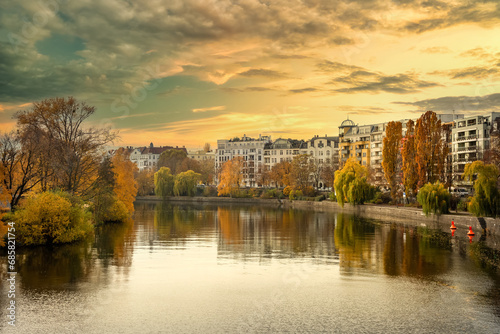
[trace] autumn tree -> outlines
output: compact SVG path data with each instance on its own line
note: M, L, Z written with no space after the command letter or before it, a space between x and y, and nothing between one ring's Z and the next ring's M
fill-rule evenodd
M27 133L21 134L12 132L10 133L2 134L0 138L0 166L2 186L10 203L10 207L14 210L23 196L40 184L41 180L40 176L39 155L39 142L33 133Z
M154 174L155 194L164 198L173 195L174 181L174 177L171 173L170 169L167 167L162 167Z
M181 172L183 167L182 165L187 157L186 151L179 149L170 149L161 153L157 164L158 168L165 167L169 168L172 174L177 174ZM184 168L190 167L186 164Z
M103 154L105 145L109 144L117 135L107 129L84 126L84 122L95 113L95 108L73 98L57 98L47 99L40 102L34 102L32 109L21 111L16 114L19 131L23 146L27 145L25 139L29 140L30 134L35 135L44 146L39 148L39 155L45 158L43 167L50 176L50 187L59 189L85 197L92 189Z
M321 176L323 169L323 163L320 163L319 160L315 159L314 157L310 157L309 160L308 166L309 170L309 175L313 183L313 185L317 190L321 177Z
M360 165L354 158L350 158L345 163L343 168L335 172L335 180L334 184L337 201L343 208L344 202L349 202L353 204L362 204L373 196L375 190L367 183L368 171L367 167Z
M218 196L222 196L227 195L232 196L238 193L239 191L240 184L242 180L242 175L243 161L241 157L237 157L230 160L224 163L219 177L219 183L217 187L218 191Z
M291 163L288 161L283 161L276 164L271 168L270 175L270 179L275 183L276 187L282 186L285 187L291 185Z
M433 111L428 111L417 120L415 131L416 151L416 157L418 177L418 185L422 186L427 183L433 183L443 177L444 165L447 154L444 143L441 122Z
M114 154L111 160L113 168L115 182L113 190L118 200L124 203L129 213L134 211L134 203L138 190L138 186L134 176L134 174L137 169L136 164L131 161L128 154L124 148L119 148Z
M413 120L408 120L406 127L406 134L403 139L402 152L401 151L402 159L402 181L405 188L406 193L408 197L414 197L417 192L418 180L417 161L416 157L417 153L416 141L415 132L415 124Z
M270 185L271 179L271 172L268 166L264 164L262 164L258 166L257 180L257 183L264 187L268 187Z
M444 214L448 213L449 204L451 195L446 189L443 184L438 181L433 184L429 183L423 186L420 190L417 196L417 200L422 207L424 213L427 217L431 213L437 215Z
M338 160L333 158L331 160L329 159L323 164L321 172L321 178L324 182L326 187L334 189L332 188L334 187L335 173L339 167Z
M466 165L464 171L463 178L469 181L473 181L474 187L474 195L468 207L469 211L476 216L490 216L495 217L500 215L500 192L497 186L499 171L498 167L492 164L485 164L481 161L476 161Z
M148 169L145 169L141 171L136 171L135 175L135 179L137 183L138 187L138 190L137 195L140 196L144 196L153 195L154 193L155 186L154 185L154 172Z
M191 170L187 170L189 171L178 173L175 178L174 186L173 191L175 196L194 196L196 193L196 187L202 175Z
M306 154L302 154L300 155L296 155L293 159L291 165L290 173L291 185L296 189L304 190L308 186L311 168L310 165L310 156Z
M206 185L208 185L212 184L214 180L215 172L214 161L211 159L206 159L208 160L203 160L199 162L199 170L194 169L193 171L197 172L201 174L201 182Z
M383 139L382 165L385 177L391 189L391 197L393 201L397 201L397 188L400 181L401 157L400 148L402 136L402 123L393 121L388 123L386 130L386 135Z
M203 150L205 153L210 152L211 148L211 147L210 143L206 142L204 145Z

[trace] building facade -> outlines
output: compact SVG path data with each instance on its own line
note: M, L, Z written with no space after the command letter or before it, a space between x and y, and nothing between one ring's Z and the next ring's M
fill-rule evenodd
M470 185L461 178L466 164L478 160L482 160L486 151L490 148L490 135L494 128L495 122L500 116L500 113L491 112L486 114L467 117L454 121L452 129L452 140L451 147L453 178L454 184L464 186Z
M177 150L181 150L187 153L187 151L183 146L182 148L169 146L165 146L155 147L152 142L149 147L142 147L134 148L130 150L130 160L136 164L140 171L147 169L148 170L156 170L159 158L161 154L165 151L173 149Z
M258 171L263 167L264 161L264 151L265 145L271 142L271 137L259 135L259 138L254 138L248 137L244 134L242 138L235 137L235 138L229 140L223 139L217 141L217 149L215 153L215 164L216 176L225 162L237 157L241 157L243 161L242 182L241 186L254 187L258 186Z

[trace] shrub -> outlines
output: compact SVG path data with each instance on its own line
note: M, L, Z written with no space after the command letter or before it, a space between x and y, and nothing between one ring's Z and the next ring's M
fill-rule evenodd
M288 197L290 193L293 189L291 186L286 186L283 190L283 195Z
M468 211L468 201L470 201L470 196L467 200L463 200L459 202L458 201L457 208L458 210L463 211Z
M309 197L314 197L316 194L316 190L311 186L307 186L302 189L301 189L304 196Z
M420 190L417 196L418 202L422 205L423 211L427 217L431 212L438 215L448 213L450 198L450 194L441 183L437 182L433 184L429 183L423 186Z
M18 208L14 213L10 213L6 218L16 223L16 239L20 244L28 246L33 245L67 243L79 240L93 233L93 226L91 222L91 214L83 208L83 204L75 198L68 194L63 192L44 192L27 198Z
M276 189L269 189L262 193L261 197L265 199L276 198L281 198L280 196L281 192L280 192Z
M213 186L207 186L209 187L205 187L205 189L203 191L203 196L206 197L216 197L217 195L217 188Z
M292 190L289 195L289 199L292 200L296 200L303 197L304 196L302 191L300 190Z
M118 222L125 222L129 217L129 212L125 204L121 201L115 197L111 197L108 208L101 213L96 219L97 223Z
M336 203L337 199L337 198L334 192L332 192L329 194L329 198L331 201L335 201Z

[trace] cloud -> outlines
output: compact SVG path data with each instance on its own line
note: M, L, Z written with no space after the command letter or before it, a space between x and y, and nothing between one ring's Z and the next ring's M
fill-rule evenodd
M313 87L305 87L307 88L294 89L290 89L288 92L292 94L300 94L305 93L316 92L320 91L320 89Z
M192 109L192 112L197 113L211 111L222 111L226 110L226 106L213 106L215 107L200 108Z
M500 111L500 93L491 94L482 96L449 96L432 99L421 100L413 102L392 102L396 104L415 106L419 108L419 111L426 110L430 110L442 112L448 112L450 113L454 111L458 113L461 112L479 112Z
M337 75L326 83L329 85L340 86L340 88L335 88L330 91L340 93L379 93L383 92L401 94L407 94L417 92L424 88L429 88L439 86L438 83L421 80L417 74L413 72L402 73L391 75L387 75L383 73L368 70L362 67L324 60L316 65L318 69L322 72L330 74ZM339 76L338 74L345 74Z
M275 89L267 87L254 86L250 86L250 87L239 88L231 87L224 87L220 90L231 93L236 92L266 92L275 90Z
M273 70L265 69L249 69L249 70L242 72L238 74L239 76L250 77L258 77L277 78L283 78L287 77L287 74L282 72Z
M432 47L426 48L421 50L422 53L435 54L441 54L450 53L451 51L448 47L436 46L437 47Z

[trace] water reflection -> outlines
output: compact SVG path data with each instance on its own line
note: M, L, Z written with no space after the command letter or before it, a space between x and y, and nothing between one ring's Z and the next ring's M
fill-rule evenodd
M51 328L44 332L57 332L49 323L62 320L77 332L82 318L87 321L86 333L115 332L140 332L148 322L150 332L161 332L168 328L175 332L236 332L234 321L254 312L265 315L250 325L265 323L264 327L250 327L264 333L274 327L276 331L291 332L313 329L316 324L326 324L323 330L362 331L367 328L352 329L362 323L356 316L366 319L376 316L380 331L433 331L430 324L443 322L442 310L449 305L455 311L444 319L456 329L472 332L477 328L490 329L497 325L500 314L500 282L498 271L500 252L490 247L480 237L470 245L466 237L453 236L447 231L378 222L349 215L278 208L229 205L174 205L167 203L136 202L133 221L99 227L92 239L76 244L49 248L43 247L18 250L18 288L24 332L38 332L32 329ZM6 252L0 254L0 292L6 296ZM5 317L6 298L0 298L0 316ZM462 312L480 320L472 324L463 319ZM271 317L263 305L271 305L276 318ZM428 309L436 316L433 321L426 321ZM347 320L339 324L331 314ZM406 314L408 309L426 311ZM39 325L48 318L46 327Z

